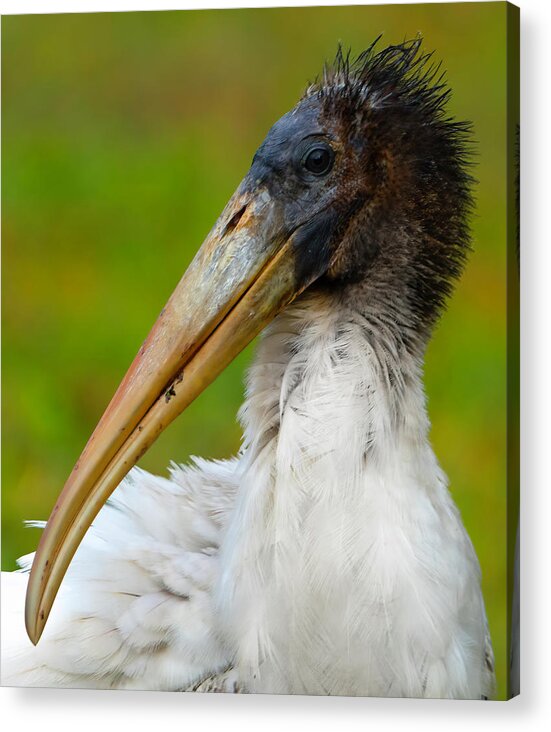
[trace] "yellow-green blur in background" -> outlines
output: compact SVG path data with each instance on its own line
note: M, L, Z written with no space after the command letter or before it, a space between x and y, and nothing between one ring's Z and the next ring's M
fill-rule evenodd
M305 86L335 54L338 42L358 53L383 32L380 46L422 33L426 47L442 60L452 92L451 114L473 122L476 140L476 211L473 219L474 253L427 353L426 384L432 428L432 441L481 562L483 588L496 657L499 696L505 696L506 648L506 324L505 137L506 67L505 4L463 4L31 16L2 18L3 265L2 568L12 570L17 557L35 549L40 532L22 527L25 519L46 519L78 455L154 320L231 193L247 170L256 149L273 122L294 105ZM235 416L243 395L242 377L254 351L249 347L160 439L140 463L147 469L163 473L170 460L185 462L190 454L219 459L237 451L241 434Z

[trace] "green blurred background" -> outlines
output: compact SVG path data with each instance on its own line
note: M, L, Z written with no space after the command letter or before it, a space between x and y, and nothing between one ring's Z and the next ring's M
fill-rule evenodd
M453 92L450 111L459 118L472 120L477 141L474 252L464 276L428 350L426 369L432 440L478 554L495 653L500 697L505 696L506 650L506 490L505 147L506 60L505 3L463 4L3 17L2 27L3 321L2 568L13 570L17 557L36 548L38 531L23 528L24 519L46 518L79 453L146 334L189 261L249 165L254 152L272 123L293 105L307 83L335 53L338 41L360 53L379 33L385 33L381 45L423 33L426 47L443 60ZM161 474L171 459L185 461L190 453L217 458L235 453L241 433L234 417L243 397L242 376L253 352L249 347L159 440L140 464Z

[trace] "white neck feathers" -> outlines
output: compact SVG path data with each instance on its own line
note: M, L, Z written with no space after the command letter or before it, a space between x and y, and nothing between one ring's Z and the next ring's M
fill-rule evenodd
M296 468L305 467L310 470L312 463L327 456L325 468L330 466L338 472L338 483L352 471L361 470L366 459L381 461L401 443L424 441L428 428L421 377L421 361L407 350L398 333L382 320L369 313L365 316L339 303L336 296L313 294L302 298L274 321L264 334L248 378L247 397L240 414L244 429L244 449L249 463L255 461L266 447L276 445L276 460L292 463L292 454L302 456Z
M420 375L420 359L410 355L389 326L341 306L331 295L304 297L272 323L262 340L248 380L247 398L241 412L245 436L240 466L241 476L236 505L221 548L220 615L227 620L226 634L235 649L236 664L252 689L287 692L388 694L398 690L422 695L423 673L418 656L428 639L437 648L442 634L424 604L424 587L428 595L446 547L457 550L447 539L452 531L469 558L468 543L427 439L428 424ZM405 666L403 679L392 670L392 643L405 643L400 633L411 633L412 667ZM409 619L414 611L428 622L409 629ZM455 613L457 587L449 586L449 602ZM441 611L443 590L435 614ZM388 635L394 629L396 641Z

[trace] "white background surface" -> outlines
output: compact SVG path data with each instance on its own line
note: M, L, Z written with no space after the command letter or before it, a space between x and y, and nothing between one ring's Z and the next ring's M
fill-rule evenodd
M549 355L551 339L551 246L548 223L551 207L549 184L551 125L550 103L551 7L549 0L516 0L521 9L522 101L522 405L522 695L509 703L496 703L304 697L249 696L25 689L0 689L0 716L3 730L73 730L77 732L121 730L125 732L163 732L171 728L181 730L240 729L277 730L314 729L318 732L335 729L436 730L530 730L551 729L551 568L551 485L550 472L551 372ZM147 2L143 0L0 0L0 13L70 12L250 6L257 7L278 4L258 0L237 2L213 0ZM296 2L284 0L283 5L335 5L339 2Z

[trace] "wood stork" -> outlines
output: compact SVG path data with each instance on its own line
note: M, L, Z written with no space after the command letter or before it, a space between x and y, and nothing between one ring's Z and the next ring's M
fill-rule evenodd
M468 214L471 204L468 159L469 125L449 119L445 109L450 92L416 39L378 51L373 45L353 62L339 52L335 63L270 130L247 173L163 310L83 452L53 510L35 555L21 560L24 569L32 568L26 592L26 627L33 646L22 633L26 572L5 577L4 683L58 686L428 697L487 698L493 691L493 662L476 555L430 445L422 379L423 356L431 332L469 250ZM242 450L235 459L171 467L169 480L132 468L163 430L261 330L263 335L248 378L246 399L240 413L244 434ZM60 585L60 594L43 638L38 644Z

